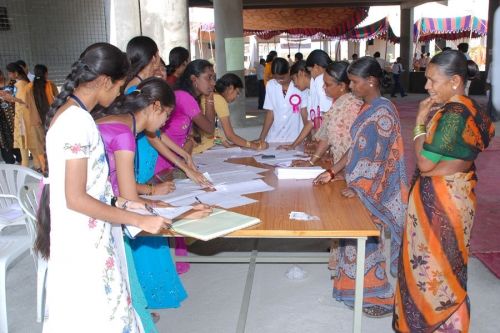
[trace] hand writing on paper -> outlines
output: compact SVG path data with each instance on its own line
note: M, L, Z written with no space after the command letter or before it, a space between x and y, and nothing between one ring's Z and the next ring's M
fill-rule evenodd
M199 219L207 216L211 214L213 210L211 206L204 204L195 204L190 212L185 213L183 217L188 218L195 219Z
M199 185L204 188L213 188L213 184L201 173L197 171L192 169L188 169L185 174L193 181Z
M166 229L170 229L171 225L171 220L164 218L160 216L148 215L143 215L139 216L137 226L141 229L149 233L156 234L160 233L161 231Z

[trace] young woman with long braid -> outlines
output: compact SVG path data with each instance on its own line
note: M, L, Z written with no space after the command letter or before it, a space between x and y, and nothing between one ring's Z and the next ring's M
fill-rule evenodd
M50 185L45 185L41 198L38 222L38 231L35 248L44 257L48 259L47 300L48 316L44 322L44 332L143 332L142 325L131 303L126 263L123 259L123 246L121 242L121 224L133 225L151 233L157 233L168 227L171 221L158 216L129 213L126 208L144 208L144 205L113 197L111 186L108 180L108 170L103 143L95 123L90 114L97 104L106 107L117 97L129 66L126 56L116 47L106 43L97 43L88 47L74 64L59 94L48 112L46 124L47 133L46 140L48 163L50 174Z

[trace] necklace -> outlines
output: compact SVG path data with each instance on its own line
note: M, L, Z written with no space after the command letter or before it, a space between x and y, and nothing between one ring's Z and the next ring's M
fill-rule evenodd
M81 108L88 112L88 110L86 106L78 97L73 94L70 94L69 97L73 99Z

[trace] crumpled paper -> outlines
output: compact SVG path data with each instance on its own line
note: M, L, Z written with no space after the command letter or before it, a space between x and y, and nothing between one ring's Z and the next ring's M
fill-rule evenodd
M305 279L308 275L308 272L303 269L299 266L295 265L293 265L286 271L285 275L288 279L293 280L301 280Z
M311 221L314 220L320 220L319 217L311 215L308 214L304 212L299 212L293 211L289 213L289 218L295 220Z

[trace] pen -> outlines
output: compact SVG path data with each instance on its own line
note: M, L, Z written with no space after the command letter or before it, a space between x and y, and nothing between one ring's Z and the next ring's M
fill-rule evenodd
M150 213L153 215L158 216L160 215L154 208L145 203L145 209Z
M196 196L194 197L196 201L200 204L203 204L203 202L201 202L201 200Z

